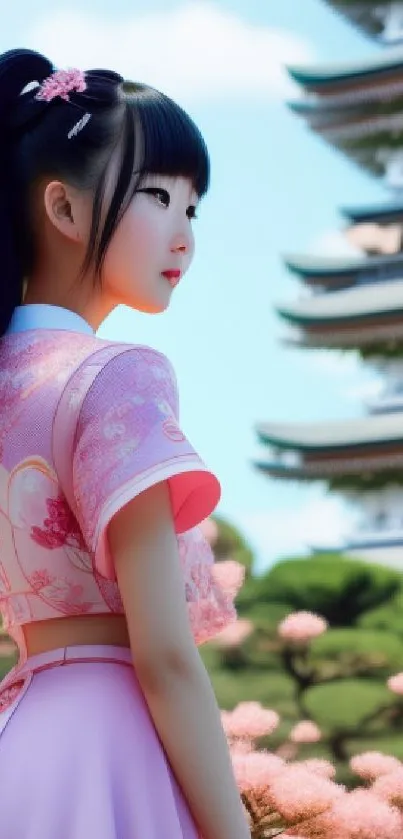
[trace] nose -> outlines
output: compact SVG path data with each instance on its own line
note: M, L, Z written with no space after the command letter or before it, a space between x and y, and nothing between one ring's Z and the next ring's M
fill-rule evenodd
M185 256L191 254L194 240L193 237L193 232L189 224L189 229L183 228L177 230L172 237L171 242L171 252Z
M172 253L180 253L184 255L188 253L189 249L189 243L183 235L182 237L178 238L172 243L171 248Z

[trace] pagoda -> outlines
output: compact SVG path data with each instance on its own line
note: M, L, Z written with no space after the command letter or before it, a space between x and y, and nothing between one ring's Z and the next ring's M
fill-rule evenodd
M285 267L303 284L304 293L294 302L278 306L277 313L286 325L285 341L299 349L330 349L358 353L365 364L371 365L382 374L383 386L378 396L365 404L362 416L354 420L305 423L260 422L256 430L265 454L254 465L264 473L274 478L324 483L355 504L359 514L356 528L337 545L312 546L313 550L335 550L403 569L403 3L359 0L326 0L334 9L366 34L390 47L375 54L372 61L309 67L288 67L289 74L302 89L304 97L289 105L296 115L305 120L310 129L357 165L381 181L389 191L389 198L381 205L341 209L345 236L361 253L357 255L338 258L291 254L284 256Z

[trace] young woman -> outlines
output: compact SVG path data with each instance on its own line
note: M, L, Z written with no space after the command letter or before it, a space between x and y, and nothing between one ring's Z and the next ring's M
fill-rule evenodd
M2 263L0 300L0 607L4 625L19 647L19 662L0 684L0 839L247 839L249 832L235 782L217 703L196 647L234 619L233 591L226 591L215 574L211 553L197 525L216 508L220 486L180 430L175 376L167 357L148 347L100 340L95 333L100 323L120 303L150 314L163 311L192 260L194 246L192 224L198 203L208 188L209 158L200 132L183 110L160 92L107 71L56 71L46 58L30 50L14 50L0 56L0 252Z

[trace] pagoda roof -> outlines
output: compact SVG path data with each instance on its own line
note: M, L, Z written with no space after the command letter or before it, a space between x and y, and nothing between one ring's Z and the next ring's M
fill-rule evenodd
M377 204L360 207L341 208L340 212L348 220L355 224L370 222L376 222L383 223L394 222L403 218L403 200L399 201L381 204Z
M359 102L355 101L345 101L331 104L298 102L291 104L292 109L305 119L310 129L320 136L328 143L340 151L362 168L374 175L380 177L387 175L387 179L391 186L400 186L400 173L398 183L393 183L396 178L396 160L401 157L403 141L403 73L399 85L399 95L385 96L385 90L379 89L377 97L372 101Z
M254 466L265 474L282 479L308 481L326 481L331 489L338 491L353 490L362 492L387 486L393 481L401 484L403 471L403 452L397 454L394 450L393 454L388 454L372 456L364 455L353 457L347 453L345 457L335 458L325 458L315 461L307 462L301 458L299 463L289 464L274 460L258 460L254 462Z
M367 320L384 320L386 316L398 317L403 320L403 280L392 281L355 286L339 291L315 294L302 298L294 303L277 307L278 312L282 318L294 324L308 327L317 324L322 327L326 325L334 327L357 323Z
M326 99L307 99L295 100L288 103L288 107L296 114L307 121L311 129L327 137L327 133L335 133L350 137L362 136L367 133L367 126L371 127L377 125L380 121L384 122L398 119L403 110L403 76L400 87L395 95L382 98L385 88L377 89L377 95L371 98L368 94L365 99L354 98L344 99L338 97L337 101Z
M379 316L375 319L368 318L359 320L343 321L331 325L321 322L317 322L313 324L299 324L299 329L295 326L283 340L286 345L306 349L325 348L329 349L354 350L360 349L365 358L373 356L390 358L403 357L403 319L398 311L381 319Z
M401 447L403 456L403 412L388 414L379 414L340 421L327 421L307 423L259 423L256 428L259 439L264 444L269 444L279 449L305 453L339 453L344 451L347 455L351 450L368 449L373 453L375 448L391 447L391 443Z
M382 35L384 27L383 22L379 14L379 10L382 5L386 9L390 2L390 0L353 0L326 0L327 4L335 8L338 12L349 20L353 25L372 37L378 38Z
M397 74L403 73L403 48L393 48L381 53L376 53L372 58L365 61L318 65L289 65L286 69L294 81L306 89L325 94L335 88L337 89L351 87L358 84L367 84L377 78L381 78L385 80L395 78Z
M363 273L379 275L382 269L395 269L396 275L403 274L403 253L371 256L347 256L343 257L321 256L294 253L296 254L285 254L282 259L288 270L310 282L318 282L319 278L330 280L340 278L354 278Z

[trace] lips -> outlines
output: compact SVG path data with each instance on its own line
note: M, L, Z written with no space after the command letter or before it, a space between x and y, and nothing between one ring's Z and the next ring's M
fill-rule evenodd
M164 276L170 283L172 287L175 287L178 283L180 279L181 275L181 271L179 270L169 270L162 272L162 276Z

